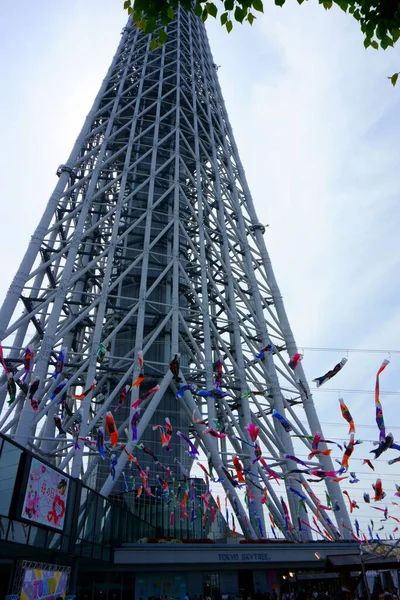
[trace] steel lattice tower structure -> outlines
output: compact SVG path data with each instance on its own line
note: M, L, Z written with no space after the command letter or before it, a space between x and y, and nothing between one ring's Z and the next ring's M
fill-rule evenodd
M59 179L7 295L0 314L0 333L7 365L18 384L24 371L23 360L26 346L35 352L34 365L24 384L18 386L16 401L7 406L7 374L0 381L1 431L75 477L81 477L109 496L134 447L130 437L131 401L138 398L138 388L132 388L130 401L115 414L120 440L126 440L126 451L117 452L116 479L110 478L108 461L102 461L90 441L74 446L73 433L79 422L79 437L94 440L107 411L115 409L121 390L139 375L138 352L143 351L146 375L139 394L159 383L160 389L145 402L138 428L139 439L152 448L157 437L151 426L169 416L175 429L184 431L212 460L246 537L260 537L260 523L265 531L263 512L252 507L248 517L242 495L225 472L232 467L232 456L238 453L249 472L247 483L260 507L260 482L268 491L270 513L290 541L308 534L285 526L284 511L276 489L262 465L253 462L246 424L258 423L263 454L271 467L284 474L299 465L283 456L295 454L290 434L270 416L272 407L289 419L297 436L322 431L301 364L293 372L287 361L297 350L264 241L265 228L259 223L231 129L203 23L192 14L179 10L175 21L168 26L168 42L158 50L150 51L151 38L130 25L124 29L120 45L67 162L58 168ZM326 479L326 488L340 510L336 529L301 474L297 479L285 478L285 485L306 494L308 511L300 513L303 520L318 513L325 528L335 540L351 526L338 483ZM203 398L188 390L177 400L177 385L168 363L179 352L181 383L196 383L199 388L213 389L215 360L223 356L223 389L228 396ZM200 419L218 419L229 436L221 440L202 433L206 426L193 421L193 413ZM173 456L189 469L193 462L175 436ZM292 492L286 495L293 524L297 523L297 500ZM63 372L54 379L55 364L62 348L67 353ZM62 425L65 435L57 431L54 418L60 415L60 400L68 410ZM315 468L334 469L329 456L311 460ZM271 343L277 351L254 361L254 353ZM108 350L104 362L97 361L100 343ZM82 389L91 391L80 401L72 397ZM36 392L28 394L29 383L40 381ZM309 452L310 442L302 438L303 451ZM31 399L38 402L38 411L32 408ZM305 415L309 428L303 425Z

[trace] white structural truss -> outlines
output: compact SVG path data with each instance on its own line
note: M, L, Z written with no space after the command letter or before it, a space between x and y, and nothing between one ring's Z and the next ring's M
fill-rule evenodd
M7 368L17 385L16 399L11 403L7 390L9 376L4 371L0 383L1 431L73 476L95 485L106 496L119 484L121 474L140 441L154 450L158 433L151 428L167 415L174 427L172 453L163 462L190 468L192 461L176 431L180 429L211 460L246 536L253 539L265 535L266 507L288 540L306 539L310 530L298 527L299 515L305 523L316 513L328 538L348 537L351 526L338 483L326 477L325 486L338 511L326 512L301 473L289 476L300 465L283 455L295 455L291 435L310 436L321 429L301 364L294 371L287 365L290 356L298 352L264 242L265 228L258 221L226 111L204 26L199 19L181 10L168 29L168 42L160 49L150 51L150 38L129 25L124 29L118 50L67 162L58 168L58 182L12 283L0 313L0 331ZM114 447L115 480L109 474L110 457L103 461L96 448L97 435L109 410L114 414L121 444ZM246 427L250 422L260 426L259 441L267 465L284 477L278 489L260 461L253 462L254 454ZM221 356L223 365L221 393L204 397L189 389L179 398L176 390L186 383L196 384L198 390L214 390L215 363ZM254 497L248 508L233 473L232 458L237 454L243 462L248 489ZM130 403L158 384L159 390L142 402L137 441L132 440L130 422L135 411ZM139 376L138 353L143 352L145 379L139 388L133 387L121 410L116 410L121 392ZM315 469L334 470L329 455L309 460ZM203 420L226 431L226 439L205 434ZM292 423L290 434L271 415L273 407ZM176 354L180 354L179 383L168 365ZM270 343L276 350L255 361L254 355ZM56 366L61 350L65 353L64 369L56 376ZM310 452L310 440L298 437L304 456ZM285 519L282 492L291 514L291 527ZM290 488L307 496L298 515L298 496ZM23 362L27 346L34 355L29 366ZM260 501L265 487L268 499L264 505ZM105 444L109 456L109 438L105 434ZM83 399L73 397L87 391Z

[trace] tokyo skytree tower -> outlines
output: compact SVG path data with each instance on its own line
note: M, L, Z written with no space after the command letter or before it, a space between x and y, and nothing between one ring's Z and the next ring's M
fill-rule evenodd
M138 463L147 473L148 490L157 483L154 465L162 464L166 473L188 480L198 460L206 463L209 477L223 486L242 531L247 538L265 538L269 519L289 541L310 539L310 518L318 517L325 539L347 538L352 528L338 483L326 475L317 492L326 490L336 510L324 506L291 456L311 453L311 437L322 430L300 361L290 362L298 353L264 241L265 227L259 222L229 122L203 22L180 8L167 30L168 42L154 51L150 49L152 35L145 35L130 23L124 29L119 47L67 161L57 169L58 180L0 311L0 337L3 349L0 385L0 430L40 457L107 495L121 489L124 470ZM334 471L330 456L319 454L306 462L309 471Z

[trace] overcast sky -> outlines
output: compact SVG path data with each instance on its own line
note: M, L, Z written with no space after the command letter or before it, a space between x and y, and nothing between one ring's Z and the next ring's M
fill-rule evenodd
M400 50L365 51L357 22L337 9L326 12L315 1L299 6L292 0L281 10L267 0L268 9L252 26L237 26L229 36L213 22L207 29L233 129L261 222L269 224L265 237L293 329L300 347L383 349L400 349L400 290L399 129L399 88L392 88L386 76L400 69ZM0 15L0 69L1 75L0 116L2 180L0 234L0 295L2 299L57 179L54 172L68 155L116 49L126 19L119 0L83 0L30 2L6 0ZM400 355L349 353L347 366L326 388L345 390L365 390L365 394L341 391L358 425L357 437L367 440L377 439L373 398L374 376L384 357L392 361L382 377L382 390L399 391ZM326 434L346 439L347 425L340 416L337 392L318 391L314 397L323 423L334 423L325 427ZM320 352L305 350L303 364L310 379L322 374L348 353L340 351ZM365 457L373 445L366 442L356 450L353 468L362 480L357 490L346 488L359 497L376 476L357 460ZM381 396L388 428L400 439L399 394ZM388 468L385 460L397 454L387 452L378 469L390 472L389 491L400 472L398 465Z

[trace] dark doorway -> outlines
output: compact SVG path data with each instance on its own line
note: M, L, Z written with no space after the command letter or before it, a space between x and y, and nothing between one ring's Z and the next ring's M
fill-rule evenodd
M248 595L252 596L254 593L254 589L253 574L252 570L247 569L243 570L239 570L238 573L239 590L243 600L247 600Z

